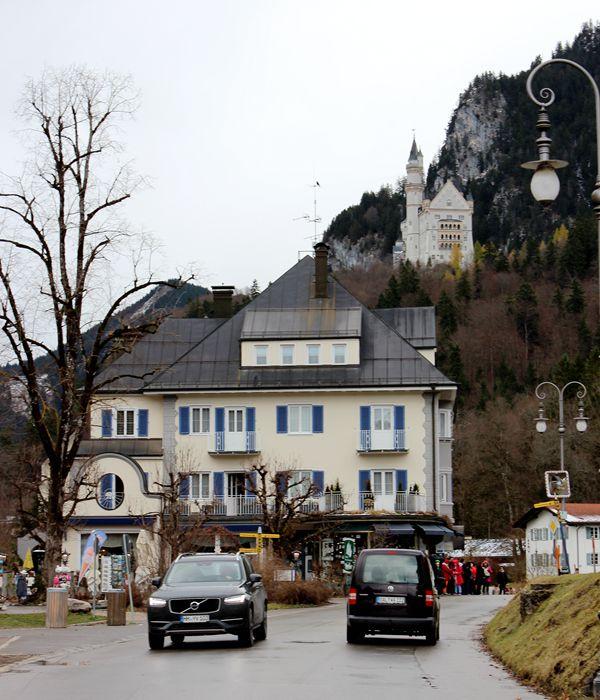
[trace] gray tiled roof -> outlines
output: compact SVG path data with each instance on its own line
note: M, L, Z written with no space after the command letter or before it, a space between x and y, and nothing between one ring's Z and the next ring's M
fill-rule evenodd
M185 352L165 370L154 374L141 386L126 378L116 378L111 387L112 392L135 390L165 392L189 390L249 389L247 390L295 388L440 385L455 385L403 338L397 330L361 304L341 285L330 276L328 284L328 298L314 298L314 260L307 255L233 317L220 324L207 333L203 330L199 341L193 342L193 334L185 324L179 328L189 333L177 348L186 348ZM306 309L317 315L359 308L361 312L361 361L359 366L262 367L240 368L240 340L247 313L255 311L261 312ZM158 347L147 351L155 358L172 356L177 327L164 324L147 343L162 345L164 335L169 347L169 354ZM141 368L139 355L133 364ZM199 319L188 319L188 323L199 323Z
M376 309L374 313L391 326L414 347L423 348L432 348L436 346L435 307L408 307L406 308Z
M287 339L300 338L342 338L360 337L361 327L361 307L325 309L318 308L294 309L250 309L246 311L242 328L241 339L256 339L283 338Z

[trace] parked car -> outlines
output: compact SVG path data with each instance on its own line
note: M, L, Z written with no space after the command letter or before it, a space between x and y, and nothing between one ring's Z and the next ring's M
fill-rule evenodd
M419 550L403 549L371 549L361 551L356 561L347 598L347 642L351 644L360 643L369 634L425 636L428 644L435 645L439 637L440 612L439 599L434 584L434 577L430 562L426 555Z
M170 636L173 646L181 645L187 636L226 634L236 635L243 646L252 646L255 640L264 640L267 636L267 598L261 575L254 572L250 561L241 554L211 554L182 555L171 565L163 579L154 579L152 584L159 589L149 598L147 611L148 623L148 641L151 649L158 650L163 648L166 635Z

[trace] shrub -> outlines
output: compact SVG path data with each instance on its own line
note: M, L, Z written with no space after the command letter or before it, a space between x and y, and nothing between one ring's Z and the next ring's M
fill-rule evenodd
M331 589L325 582L316 579L308 581L301 580L291 581L283 581L277 580L276 571L289 570L289 565L280 559L273 557L262 562L258 561L253 562L257 572L261 573L263 577L263 582L266 589L269 602L274 603L309 605L320 605L328 602L331 595Z

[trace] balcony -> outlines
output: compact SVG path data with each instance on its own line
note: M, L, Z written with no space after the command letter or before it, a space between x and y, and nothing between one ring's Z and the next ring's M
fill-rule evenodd
M209 449L209 454L213 456L224 456L247 455L258 454L260 450L256 431L242 431L236 432L218 431L214 433L213 449Z
M394 494L375 494L372 492L360 492L358 495L358 509L363 512L374 511L382 511L400 513L405 513L424 512L426 509L425 495L403 492L397 492Z
M366 429L359 431L357 453L363 454L402 453L407 452L406 443L406 431L402 429L378 430Z

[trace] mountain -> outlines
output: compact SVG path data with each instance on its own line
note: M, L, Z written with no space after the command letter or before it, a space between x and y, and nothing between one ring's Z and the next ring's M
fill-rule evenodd
M519 247L525 239L547 240L561 223L571 225L578 212L590 208L590 197L596 174L593 94L584 77L571 67L549 66L536 75L534 90L549 86L556 94L556 101L549 109L553 157L569 161L569 167L560 172L561 193L552 207L544 208L535 202L529 192L530 172L519 168L520 163L537 158L535 145L537 109L526 93L525 85L530 69L541 61L537 58L530 68L512 76L485 73L476 77L462 94L448 124L445 139L439 154L429 167L426 182L427 196L432 197L447 179L452 178L474 198L474 239L482 243L492 242L506 252ZM394 188L384 187L377 193L365 193L359 204L348 207L333 219L323 237L333 248L340 263L346 266L389 255L403 217L404 197L403 184L401 180ZM552 57L572 59L585 67L600 82L600 24L587 23L570 44L557 46Z

